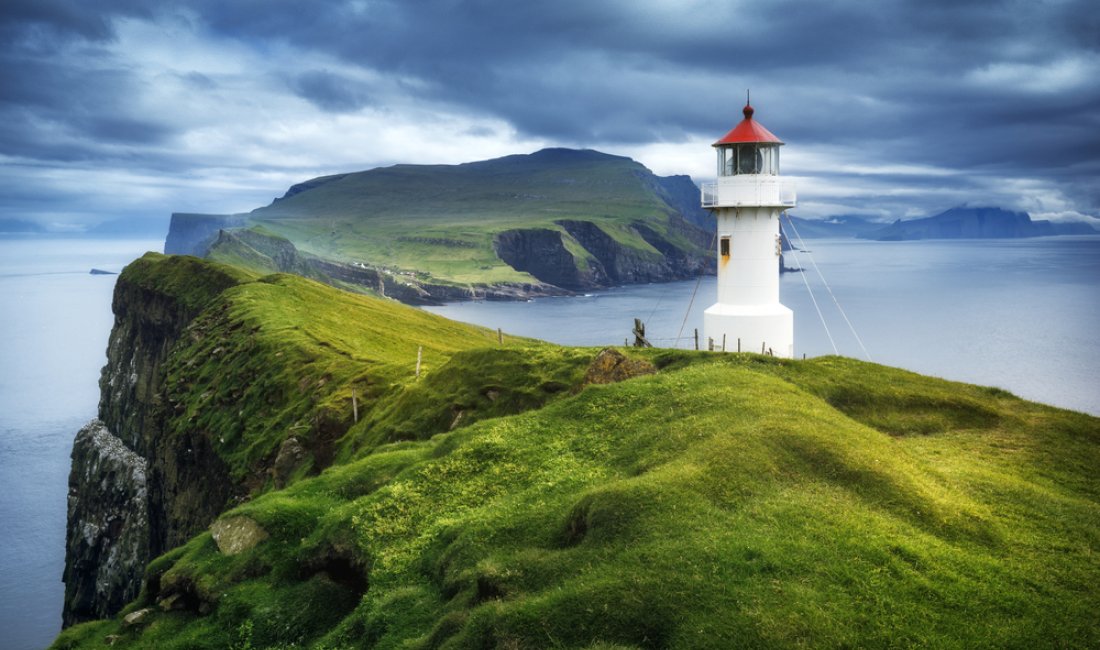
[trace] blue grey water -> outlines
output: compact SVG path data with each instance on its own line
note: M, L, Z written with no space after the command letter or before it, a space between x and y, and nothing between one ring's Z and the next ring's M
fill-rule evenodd
M116 275L89 275L90 268L116 271L146 250L161 250L161 241L106 241L100 240L0 239L0 518L4 534L0 549L0 648L23 650L46 647L60 630L63 589L62 578L69 452L76 430L97 413L99 372L105 361L107 337L112 323L111 298Z
M952 379L999 386L1027 398L1100 415L1096 381L1100 364L1100 237L1064 237L1022 240L917 242L807 241L814 259L874 361ZM66 490L70 446L77 429L96 414L98 381L112 320L110 304L115 276L89 276L91 266L115 271L146 250L160 250L160 241L44 240L0 240L0 515L5 539L0 544L0 627L3 647L18 650L45 647L60 629ZM429 309L453 318L565 344L590 345L620 344L629 337L633 317L646 319L649 337L670 348L682 328L680 347L688 347L703 310L715 300L714 279L619 288L571 298L542 299L524 303L462 303ZM782 276L782 300L795 311L797 356L833 353L804 282L813 289L840 353L859 357L863 354L805 253L787 262L807 267L807 273Z
M787 265L804 267L804 273L785 273L781 280L781 301L795 311L795 355L812 357L835 352L851 357L864 358L864 346L872 361L950 379L1004 388L1024 398L1100 415L1100 235L1009 240L959 240L904 242L875 242L856 240L805 240L806 252L788 255ZM647 336L661 347L694 347L694 329L702 330L702 311L716 301L715 279L619 288L591 293L581 298L547 298L525 303L476 302L451 304L427 309L451 318L564 344L581 345L621 344L631 337L633 318L646 320Z

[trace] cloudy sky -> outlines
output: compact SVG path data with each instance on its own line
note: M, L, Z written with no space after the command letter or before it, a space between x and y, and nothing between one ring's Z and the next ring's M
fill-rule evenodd
M235 212L266 204L293 183L319 175L399 163L457 163L558 146L590 148L633 157L660 174L690 174L699 182L713 176L713 143L738 121L748 87L760 121L785 141L783 173L798 179L801 215L861 214L882 219L928 215L964 203L1020 208L1043 218L1100 217L1100 15L1094 0L898 0L821 2L710 0L206 0L150 2L146 0L4 0L0 5L0 217L29 218L59 227L117 218L164 220L171 211Z

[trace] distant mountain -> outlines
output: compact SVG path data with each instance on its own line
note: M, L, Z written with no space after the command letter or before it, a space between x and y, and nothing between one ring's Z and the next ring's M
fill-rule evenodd
M859 234L860 238L882 241L893 241L931 239L957 239L1020 238L1066 234L1093 234L1098 232L1086 223L1055 223L1048 221L1033 221L1027 213L1010 211L995 207L956 207L934 216L906 221L898 220L887 226Z
M691 278L713 267L711 216L700 207L700 191L688 176L660 177L632 159L591 150L553 149L458 165L401 165L316 178L294 186L268 206L238 215L174 214L165 246L166 252L196 254L266 270L302 272L343 286L394 295L407 302L430 302L460 298L511 298L576 291L605 286Z

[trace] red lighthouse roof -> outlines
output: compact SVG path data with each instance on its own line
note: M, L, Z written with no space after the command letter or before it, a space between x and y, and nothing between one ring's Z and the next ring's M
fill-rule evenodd
M772 143L783 144L783 142L762 125L753 119L754 109L747 103L743 110L744 119L738 124L721 139L711 146L716 146L728 144L753 143Z

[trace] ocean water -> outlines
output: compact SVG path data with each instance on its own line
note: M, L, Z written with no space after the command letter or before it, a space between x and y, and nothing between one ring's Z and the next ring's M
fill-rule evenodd
M941 377L1003 387L1023 397L1100 415L1100 338L1100 240L1100 236L995 241L881 242L808 240L807 244L828 285L874 361ZM92 267L116 271L146 250L160 250L161 241L43 240L0 240L0 463L0 520L5 534L0 549L0 648L19 650L45 647L60 630L67 480L71 444L77 430L97 412L99 378L112 319L110 306L115 276L89 276ZM523 303L461 303L428 309L455 319L566 344L611 345L628 340L635 316L647 322L647 335L662 347L692 347L694 328L701 329L702 311L715 300L714 278L693 281L617 288L576 297L541 299ZM781 281L782 301L795 311L796 355L815 356L834 352L805 284L812 288L839 353L862 358L863 352L805 253L787 263L807 267L805 274L785 274Z
M63 589L62 579L67 485L71 445L77 429L97 413L99 372L104 363L107 339L112 323L111 298L116 275L89 275L90 268L116 271L147 250L161 250L161 241L122 241L35 239L0 240L0 476L0 519L4 533L0 551L0 647L10 650L27 650L47 646L60 630Z
M1001 387L1024 398L1100 415L1100 235L1009 240L955 240L907 242L875 242L855 240L805 240L806 252L788 255L787 265L803 267L805 272L782 275L780 300L795 312L795 355L814 357L835 352L948 379ZM525 303L473 302L425 308L450 318L569 345L615 345L630 340L634 317L646 322L647 337L660 347L693 347L696 327L702 336L702 312L716 300L715 279L617 288L576 297L539 299Z

